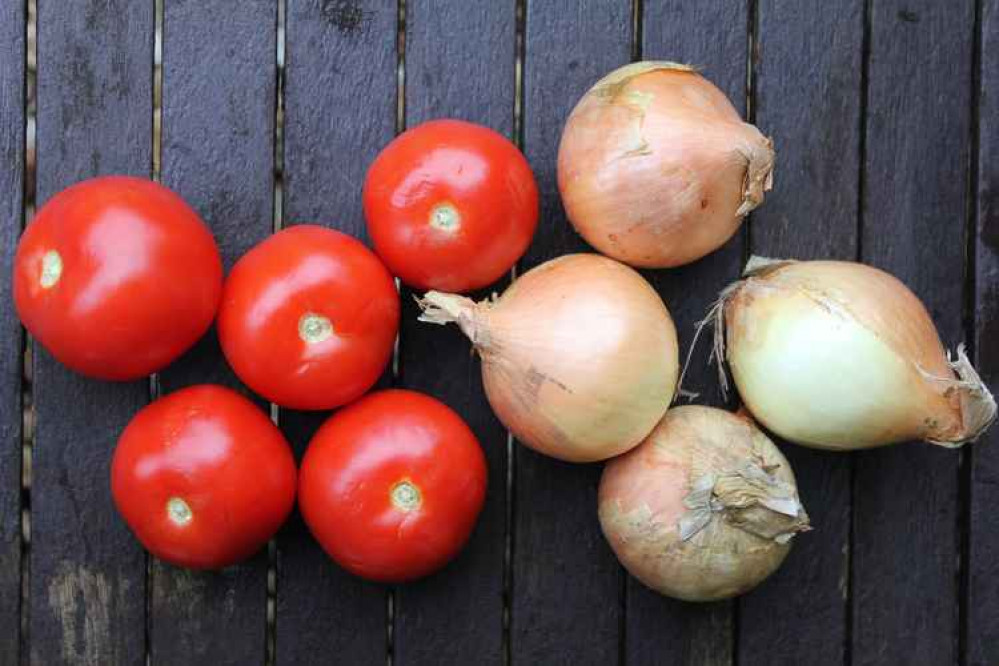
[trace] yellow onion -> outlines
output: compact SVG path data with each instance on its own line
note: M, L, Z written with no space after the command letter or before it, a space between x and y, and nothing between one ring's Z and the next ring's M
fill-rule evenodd
M602 530L622 565L645 585L665 595L691 601L710 601L739 595L756 586L780 566L790 548L790 539L798 532L808 529L808 517L798 497L793 473L785 457L748 418L701 405L672 408L639 446L606 464L598 491L598 511Z
M430 291L420 301L423 321L440 324L456 322L481 356L483 380L487 397L497 416L522 443L540 452L566 461L581 462L600 460L622 453L640 442L664 414L673 397L678 375L678 351L676 333L671 317L658 294L635 270L595 254L567 255L535 267L514 282L498 300L477 303L463 296Z
M755 258L748 264L745 278L725 290L716 306L715 353L725 356L744 405L761 424L782 437L802 445L837 450L869 448L918 438L946 446L956 446L977 438L996 417L996 402L960 347L954 360L946 353L926 308L904 284L884 271L858 263L833 261L777 261Z
M629 64L610 73L593 86L576 105L564 128L558 154L558 182L567 215L578 232L598 251L634 266L662 268L687 264L718 248L733 235L745 215L763 202L764 191L770 189L775 156L771 141L752 125L743 122L735 108L719 89L688 65L652 61Z

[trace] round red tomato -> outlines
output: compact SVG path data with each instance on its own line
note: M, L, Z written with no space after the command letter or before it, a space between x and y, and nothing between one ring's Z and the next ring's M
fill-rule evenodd
M368 228L376 251L393 273L413 288L463 292L489 285L507 273L529 246L538 221L538 191L530 168L524 156L509 140L489 128L458 120L430 121L406 131L385 147L372 164L366 176L363 199Z
M369 580L398 583L424 576L444 566L461 549L471 533L485 497L487 474L485 459L474 433L454 411L434 398L409 390L386 390L370 394L335 414L321 427L308 446L300 471L299 505L305 521L326 552L345 569Z
M13 289L17 312L26 329L60 362L84 375L113 381L140 378L165 367L207 331L215 315L221 293L222 265L213 236L199 217L179 196L152 181L122 176L109 176L83 181L55 195L39 211L19 241L13 270Z
M313 410L333 408L358 398L376 382L391 357L399 323L400 303L393 279L378 258L359 241L342 233L309 224L286 228L257 245L238 261L225 283L217 328L224 353L237 375L254 391L283 407Z
M119 512L144 547L159 558L181 566L200 569L218 569L238 562L257 552L284 522L294 503L296 480L295 462L288 443L266 414L240 394L221 386L201 385L179 390L153 402L135 415L120 437L112 462L111 481L112 496Z

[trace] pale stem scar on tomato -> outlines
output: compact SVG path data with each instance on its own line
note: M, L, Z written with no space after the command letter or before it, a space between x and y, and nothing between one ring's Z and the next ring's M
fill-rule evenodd
M461 217L457 209L449 202L445 201L436 205L431 211L429 217L429 225L434 228L447 232L456 232L460 227L461 221Z
M404 479L393 485L390 492L390 497L393 505L404 512L408 512L418 508L422 502L421 494L417 486L408 480Z
M178 526L184 526L191 522L193 518L193 513L187 503L182 499L178 497L171 497L166 504L166 512L171 522Z
M42 288L48 289L55 285L60 279L63 268L63 263L61 257L57 251L53 250L49 250L43 255L40 279L39 281Z
M333 328L332 324L328 318L311 312L307 312L299 319L298 328L300 338L307 343L312 344L318 343L328 339L333 335Z

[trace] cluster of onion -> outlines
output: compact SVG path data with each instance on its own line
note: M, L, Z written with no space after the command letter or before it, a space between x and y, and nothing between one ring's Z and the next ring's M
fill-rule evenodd
M673 63L647 62L629 65L609 74L584 95L568 119L559 149L558 180L567 215L582 236L605 255L575 254L548 261L523 275L497 299L476 303L467 297L431 291L420 302L424 322L458 324L480 355L487 398L499 418L523 444L545 454L572 462L608 461L599 486L598 513L603 532L623 565L639 580L661 593L687 600L714 600L750 590L781 565L794 534L810 528L789 463L752 419L790 441L809 446L838 449L861 448L917 438L953 445L973 439L996 418L996 404L960 349L957 361L949 361L926 309L902 283L877 269L849 262L753 262L744 280L725 289L706 320L715 322L715 354L726 357L749 416L696 405L669 409L678 387L678 340L668 310L651 286L630 267L670 267L694 261L724 243L770 187L774 155L771 142L741 118L723 94L691 68Z

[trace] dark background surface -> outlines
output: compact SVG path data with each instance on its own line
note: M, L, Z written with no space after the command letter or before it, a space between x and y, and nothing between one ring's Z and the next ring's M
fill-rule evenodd
M0 0L0 260L7 276L16 241L33 208L70 183L106 172L158 177L196 207L216 234L227 265L275 228L309 221L365 236L359 194L368 162L395 133L432 117L455 116L489 125L520 144L534 168L543 198L540 230L518 273L562 253L587 249L564 218L555 186L554 160L564 119L581 94L607 71L636 58L667 59L697 64L777 146L775 188L738 235L717 253L682 269L646 273L671 308L685 352L695 326L720 288L735 278L748 255L861 260L895 272L925 300L948 348L965 341L990 387L999 381L999 0L211 0L37 0L37 39L30 38L25 0ZM735 601L695 606L658 597L623 573L600 534L594 504L600 465L573 466L539 456L511 441L484 401L477 363L457 329L419 326L407 289L398 358L383 382L428 391L459 410L477 433L490 461L490 489L482 519L467 549L449 568L425 581L399 588L366 584L335 568L294 515L268 548L246 563L219 573L190 573L155 561L140 548L111 508L107 470L114 441L133 412L159 393L204 380L239 385L223 363L213 333L152 382L109 384L81 379L26 343L4 278L0 283L0 665L167 665L449 664L980 665L999 665L999 430L958 452L916 443L855 454L830 454L784 445L816 530L800 537L782 569L757 590ZM323 416L281 410L278 421L299 455ZM698 350L685 387L721 404L705 346Z

